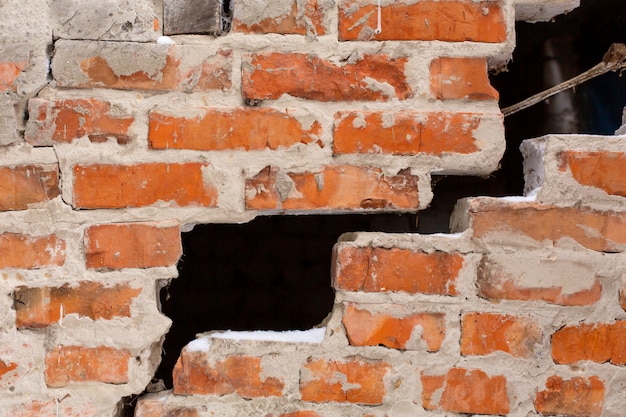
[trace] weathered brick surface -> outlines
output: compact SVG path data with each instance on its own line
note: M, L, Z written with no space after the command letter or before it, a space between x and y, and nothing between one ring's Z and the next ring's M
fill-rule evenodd
M58 167L56 164L39 164L33 165L4 166L0 167L0 211L15 210L24 210L39 203L43 203L56 197L60 194Z
M145 268L174 265L178 260L181 254L180 226L165 222L147 222L143 223L113 224L91 226L85 231L84 246L87 268Z
M626 197L626 153L622 152L613 152L591 151L587 152L575 151L565 151L559 155L561 164L560 169L562 170L569 169L573 178L582 185L599 188L611 195Z
M402 171L396 175L390 176L383 174L382 169L344 165L342 166L329 166L320 172L286 173L278 168L267 167L253 177L246 179L246 208L256 210L271 210L275 209L292 210L335 209L417 209L419 205L418 188L418 177Z
M59 346L46 354L45 363L45 380L48 387L63 387L73 382L87 382L92 381L110 384L123 384L128 382L128 362L131 357L130 351L104 346L90 348L79 346Z
M604 399L605 388L604 384L598 377L594 376L589 378L577 377L567 380L557 376L550 376L547 381L545 390L537 392L534 402L536 410L543 415L564 415L576 417L597 417L601 416Z
M319 359L309 359L301 370L300 389L302 400L314 402L345 402L372 405L381 404L386 393L384 378L391 366L382 361L369 363L361 360L352 360L342 361Z
M103 319L108 320L118 317L131 317L130 307L131 303L140 293L141 289L131 287L127 284L120 284L106 288L102 283L96 282L81 281L75 286L68 284L58 287L31 287L21 286L16 289L14 295L14 308L16 312L16 324L18 328L38 328L61 322L64 316L71 314L76 314L80 317L88 317L94 320Z
M309 126L305 126L295 117L288 113L265 108L240 108L232 109L198 108L190 110L198 112L198 116L174 116L154 111L150 112L150 122L148 138L151 148L156 149L231 150L235 149L248 150L257 150L286 148L299 143L308 144L320 140L321 126L317 120ZM233 119L238 122L233 124Z
M474 414L486 414L507 415L510 410L509 400L507 394L507 382L505 377L501 375L489 376L479 369L471 370L460 368L452 368L447 374L434 376L422 374L421 378L423 387L422 398L424 408L428 410L438 410Z
M6 361L0 360L0 384L6 376L11 372L15 370L18 366L18 364L10 361Z
M136 417L200 417L197 407L175 406L171 407L165 405L165 401L161 398L150 398L143 397L138 400L134 415Z
M28 65L28 61L6 62L0 61L0 92L16 91L16 87L14 83L20 74Z
M34 146L48 146L57 143L69 143L76 139L87 136L91 142L103 142L112 137L120 144L125 144L130 141L129 130L134 120L131 115L108 102L95 99L83 99L49 100L34 98L29 101L29 110L30 116L25 134L25 139Z
M430 253L394 248L390 249L369 247L359 248L346 246L336 249L335 260L334 285L337 290L372 292L396 292L401 291L413 294L417 293L441 295L456 295L457 291L455 285L458 274L463 265L463 256L457 253L434 252Z
M350 344L354 346L376 346L381 345L391 348L413 350L421 348L431 352L439 351L446 333L445 316L440 313L421 313L395 317L391 314L379 313L373 313L367 310L358 308L355 304L346 304L342 319Z
M203 170L209 165L205 163L188 162L190 163L149 163L129 165L101 165L95 164L73 166L74 184L74 207L85 209L138 207L150 205L161 202L174 206L200 206L211 207L217 205L217 190L204 177Z
M626 286L619 291L619 301L621 306L625 311L626 309Z
M71 398L65 398L65 401L58 401L58 398L47 400L36 400L17 405L10 408L7 415L15 417L38 417L42 416L49 417L56 417L57 415L67 417L96 417L98 413L95 406L92 403L72 401Z
M57 41L53 63L53 74L58 86L68 88L103 88L165 91L170 90L189 92L200 91L227 90L231 88L232 52L226 49L213 54L198 46L193 45L185 46L174 45L142 44L115 42Z
M413 40L457 42L467 41L497 43L506 41L506 24L500 2L494 1L475 2L467 1L426 1L412 2L408 1L392 2L381 7L381 32L376 34L379 20L376 1L342 0L339 6L339 40Z
M530 318L526 317L488 313L468 313L462 316L461 329L461 355L486 355L498 351L506 352L515 357L532 357L541 344L542 340L542 331L538 324Z
M480 147L475 136L484 116L480 114L434 112L430 113L401 111L397 112L340 112L335 115L335 123L333 141L333 150L335 154L356 153L385 153L397 155L409 155L424 154L431 155L454 154L468 154L479 151Z
M242 86L243 94L246 99L257 100L276 99L285 94L311 100L326 101L362 101L387 100L395 98L402 100L411 97L412 91L405 74L406 58L393 58L387 55L365 55L353 63L339 64L315 55L308 54L271 52L247 56L242 69Z
M490 84L487 72L487 64L485 60L481 58L457 58L441 57L433 60L430 65L430 83L431 93L438 99L498 100L499 94Z
M326 14L329 10L331 3L325 0L307 0L303 2L295 0L275 0L271 5L276 8L280 8L282 14L276 15L276 11L269 8L267 3L259 2L235 2L234 6L232 31L253 34L264 34L273 33L307 35L324 35L328 32L324 21Z
M34 269L50 266L60 266L64 264L66 255L66 242L54 235L36 237L22 234L10 233L4 233L0 235L0 268L11 268Z
M284 382L274 377L263 377L262 357L242 356L230 356L216 362L214 364L210 363L205 352L183 350L174 369L173 375L174 385L174 393L178 395L205 394L220 395L236 394L244 398L249 398L279 396L283 395Z
M609 362L616 365L626 365L626 321L621 320L611 324L600 323L594 324L583 324L564 327L553 334L551 339L552 349L552 357L555 362L561 364L572 364L587 360L599 363Z

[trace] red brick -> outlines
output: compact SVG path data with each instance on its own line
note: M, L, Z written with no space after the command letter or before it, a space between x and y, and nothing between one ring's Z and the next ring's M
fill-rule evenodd
M507 393L507 382L505 377L501 375L490 377L484 372L480 370L471 370L460 368L452 368L446 375L436 376L429 376L422 374L421 379L423 387L422 398L424 408L430 410L437 410L473 414L486 414L505 415L509 413L510 409Z
M286 113L266 108L247 108L227 109L203 108L194 110L201 111L200 115L194 117L172 116L154 111L150 112L150 121L148 138L151 148L157 149L227 150L232 149L255 150L287 148L298 143L308 144L320 140L321 126L317 120L309 127L305 127L297 118Z
M73 382L85 382L92 381L110 384L124 384L128 382L128 362L131 357L130 351L103 346L92 348L77 346L60 346L45 355L45 380L48 387L64 387Z
M10 268L35 269L50 266L60 266L64 264L66 253L66 245L64 240L58 238L54 235L39 237L35 237L22 234L8 233L0 234L0 268Z
M546 383L546 390L538 392L534 401L535 407L538 412L544 415L565 415L575 417L598 417L601 415L603 406L605 389L604 384L598 377L593 376L588 379L581 377L574 377L570 380L564 380L560 377L556 376L550 376Z
M546 286L538 287L523 286L517 283L518 277L508 271L491 256L487 255L482 259L477 272L477 285L478 293L481 297L494 300L503 300L542 301L553 304L571 306L580 306L593 304L599 300L602 294L602 285L596 276L589 288L571 292L562 284L550 285L550 278L543 280ZM548 278L553 271L545 269L536 271L538 273L544 273ZM549 260L542 260L544 265L553 261Z
M242 88L245 99L255 100L276 99L286 94L296 97L321 101L342 101L346 100L361 101L399 99L403 100L411 97L412 92L405 75L406 58L391 58L387 55L366 55L354 63L338 64L311 54L285 53L265 53L252 55L242 70Z
M134 120L130 115L118 115L119 110L114 110L109 102L92 99L47 100L34 98L29 100L29 111L30 117L25 135L26 140L34 146L49 146L55 143L69 143L76 139L87 136L91 142L103 142L112 137L120 144L125 144L129 142L129 129Z
M7 166L0 167L0 211L17 210L23 210L27 209L32 205L45 202L53 199L60 194L58 166L55 164L47 164L43 165L29 165Z
M488 240L493 239L502 240L502 233L517 235L524 235L540 242L555 244L562 239L570 239L589 249L607 252L618 252L623 251L626 243L626 212L597 211L585 208L569 207L564 208L536 203L509 203L488 199L474 199L470 202L469 213L472 220L473 234L475 238Z
M552 334L552 359L559 364L572 364L587 360L599 363L611 362L616 365L626 365L626 321L618 321L612 324L599 323L595 324L583 324L565 327Z
M437 99L458 99L481 100L498 100L499 94L490 84L487 72L487 64L485 59L481 58L456 58L442 57L432 60L430 67L430 85L431 91Z
M165 202L171 206L197 206L212 207L217 204L217 190L203 178L203 171L209 164L190 162L188 163L149 163L130 165L75 165L73 169L74 179L74 207L85 209L138 207L147 206L160 202Z
M461 355L486 355L498 351L509 353L515 357L532 357L537 348L542 342L542 332L537 323L526 317L488 313L469 313L462 316L461 343Z
M567 151L559 154L561 165L561 169L568 167L573 178L582 185L599 188L611 195L626 197L626 154L621 152L596 151L592 152Z
M322 417L321 415L316 412L312 410L301 410L297 411L280 414L270 414L265 417Z
M175 406L169 406L160 398L146 398L146 396L141 396L137 402L134 417L201 417L196 407Z
M392 2L381 7L381 32L376 34L378 19L377 3L373 1L364 2L360 0L343 0L339 7L339 40L409 40L459 42L467 41L497 43L506 41L506 22L499 2L493 1L476 2L466 1L424 1L414 2L404 1Z
M419 205L418 194L418 177L402 171L395 176L387 176L378 168L343 165L341 166L328 166L319 172L285 173L274 167L266 167L254 177L246 179L246 208L256 210L269 210L273 209L292 210L333 209L417 209Z
M12 417L56 417L60 416L67 417L97 417L98 413L95 407L91 403L72 401L72 396L67 396L60 400L58 398L50 400L37 400L11 407L7 413Z
M314 35L325 35L327 30L323 23L327 9L316 0L307 0L303 2L292 0L290 9L285 10L283 14L276 16L272 14L266 15L267 4L260 2L250 2L246 3L236 2L235 6L232 31L253 34L263 34L272 33L305 35L309 34ZM247 17L244 19L239 19L243 16Z
M143 223L115 224L91 226L85 232L85 249L86 264L88 268L145 268L174 265L182 254L179 225L173 226L169 223L147 222Z
M209 362L205 352L183 350L175 366L173 373L174 391L175 395L188 395L199 394L226 395L235 393L241 397L250 399L258 397L283 396L284 382L274 377L262 378L261 358L248 356L229 356L213 364Z
M463 265L464 259L460 254L456 253L435 252L431 253L394 248L390 249L366 247L362 248L345 247L337 249L336 256L336 269L334 275L334 285L337 290L372 292L397 292L401 291L413 294L418 293L440 295L457 295L455 284L458 274Z
M18 328L41 328L57 323L69 314L76 314L80 317L88 317L94 320L103 319L108 320L118 317L130 317L130 307L132 300L138 296L142 289L130 288L128 284L120 284L110 287L105 287L102 283L96 282L80 281L76 287L66 284L61 287L55 287L33 288L22 286L16 288L14 296L14 308L16 312L16 324Z
M0 360L0 381L11 372L17 369L18 365L17 363L11 362L6 362L2 360Z
M429 113L401 111L399 112L340 112L335 114L333 148L334 154L357 153L387 153L397 155L411 155L420 154L439 155L451 153L467 154L479 151L474 133L479 127L481 120L481 116L477 114L465 113L451 113L435 112Z
M21 61L17 62L0 62L0 92L12 91L14 92L16 91L16 87L14 83L17 78L20 74L28 65L28 61Z
M354 346L376 346L380 345L396 349L416 349L422 342L427 346L426 350L434 352L439 350L446 334L445 315L440 313L425 313L409 315L401 317L395 317L389 314L379 313L373 313L369 311L357 308L354 304L346 304L342 320L350 344Z
M384 362L378 362L372 363L359 360L341 361L318 359L309 359L301 371L300 386L301 397L303 401L318 402L345 402L369 405L377 405L381 404L386 393L384 378L390 369L390 365Z

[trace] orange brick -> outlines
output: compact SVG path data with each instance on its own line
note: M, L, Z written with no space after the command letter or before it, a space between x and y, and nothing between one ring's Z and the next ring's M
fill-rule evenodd
M284 173L273 167L266 167L254 177L246 179L246 208L256 210L272 209L295 210L326 209L417 209L419 204L418 195L418 177L402 172L393 176L386 176L379 168L361 167L345 165L341 166L327 166L322 172Z
M503 300L542 301L553 304L571 306L580 306L593 304L599 300L602 294L602 285L596 276L590 288L574 292L564 292L564 286L551 286L547 284L543 287L525 287L515 283L518 277L504 270L502 266L492 257L485 255L479 265L477 272L477 285L478 293L481 297L494 300Z
M552 334L552 359L559 364L572 364L586 360L601 363L610 362L616 365L626 365L626 321L618 321L612 324L583 324L565 327Z
M360 0L343 0L339 6L339 40L409 40L459 42L467 41L497 43L506 41L506 23L499 2L493 1L474 2L466 1L422 1L416 2L402 1L392 2L382 6L380 12L381 33L375 34L378 24L378 13L376 1L364 2Z
M242 70L242 88L245 99L255 100L276 99L285 94L301 98L322 101L340 101L349 100L358 101L387 100L395 98L403 100L411 97L412 91L406 79L405 70L406 58L391 58L387 55L366 55L356 62L340 65L310 54L285 53L265 53L252 55Z
M430 410L437 410L473 414L488 414L505 415L509 413L510 409L507 393L507 382L505 377L501 375L490 377L484 372L480 370L471 370L460 368L452 368L446 375L436 376L429 376L422 374L421 379L423 387L422 398L424 408Z
M92 381L110 384L123 384L128 382L128 362L131 357L130 351L103 346L92 348L77 346L60 346L46 354L45 365L45 380L48 387L64 387L73 382L85 382Z
M58 239L55 235L51 235L42 237L34 237L22 234L8 233L4 233L0 235L0 268L10 268L35 269L50 266L60 266L64 264L66 253L66 245L64 240Z
M11 407L7 413L12 417L55 417L59 416L68 417L95 417L99 414L92 403L72 401L72 396L68 396L59 401L58 399L46 400L37 400Z
M495 239L501 242L501 237L490 237L490 235L505 233L516 235L525 235L537 241L555 244L561 239L572 239L588 249L607 252L622 252L626 241L626 212L597 211L583 208L569 207L564 208L536 203L508 203L490 199L473 199L470 203L469 214L472 220L473 234L475 238L488 240Z
M593 376L588 379L581 377L574 377L570 380L564 380L560 377L556 376L550 376L546 383L546 390L538 392L534 401L535 407L538 412L544 415L565 415L575 417L598 417L601 415L603 406L605 389L604 384L598 377Z
M298 411L291 412L275 415L277 414L270 414L265 417L322 417L321 415L316 412L312 410L300 410Z
M150 112L150 122L148 138L152 149L228 150L232 149L255 150L287 148L298 143L307 144L318 141L321 133L321 124L316 120L309 128L305 128L297 119L289 114L266 108L242 108L226 110L211 108L197 109L203 113L195 117L186 117L172 116L160 113L154 111Z
M307 35L305 34L318 35L325 35L327 30L323 23L324 18L327 11L323 4L321 6L317 0L307 0L304 2L293 0L290 9L288 9L281 15L276 16L272 14L268 15L265 3L257 2L240 3L236 1L235 6L232 30L234 32L261 34L273 33ZM245 20L239 18L245 14Z
M170 406L166 405L162 398L146 398L146 396L141 396L137 402L134 415L136 417L201 417L196 407L175 406Z
M148 206L161 201L174 206L197 206L212 207L217 204L217 190L211 185L206 182L203 176L203 170L209 164L188 162L190 163L150 163L131 165L77 165L73 167L74 181L74 207L86 209L105 208L119 208Z
M94 320L102 319L109 320L116 317L130 317L130 307L132 300L138 296L142 289L130 288L128 284L120 284L110 287L105 287L102 283L83 281L76 286L66 284L61 287L32 288L23 286L17 287L14 294L14 308L16 312L16 324L18 328L41 328L57 323L65 316L71 314L76 314L80 317L88 317Z
M526 317L488 313L469 313L462 316L461 345L461 355L486 355L498 351L509 353L515 357L531 357L542 340L542 333L537 323Z
M487 72L487 64L485 59L481 58L454 58L442 57L432 60L430 67L430 85L431 91L437 99L458 99L481 100L498 100L499 94L490 84Z
M621 306L625 311L626 309L626 286L619 291L619 301Z
M85 232L85 249L86 264L88 268L145 268L174 265L182 254L179 225L172 226L170 223L146 222L142 223L114 224L91 226Z
M0 167L0 211L15 210L23 210L27 209L32 205L45 202L53 199L60 194L58 166L55 164L47 164L45 165L22 165L7 167L9 166Z
M559 154L562 169L568 167L573 178L582 185L599 188L611 195L626 197L626 154L619 152L598 151L592 152L568 151Z
M20 74L26 67L29 63L26 61L20 61L18 62L0 62L0 92L12 91L15 92L17 87L14 84L15 81Z
M333 148L334 154L357 153L387 153L397 155L411 155L420 154L439 155L451 153L467 154L479 151L474 134L481 121L481 116L477 114L465 113L451 113L435 112L429 113L400 111L402 112L340 112L335 114Z
M426 344L426 350L433 352L439 350L446 334L445 318L444 314L436 313L427 313L415 314L402 317L395 317L388 314L374 313L361 309L350 303L345 306L342 321L345 328L350 344L354 346L376 346L381 345L396 349L415 349L421 342Z
M29 112L30 116L25 134L26 140L34 146L49 146L55 143L69 143L76 139L87 136L91 142L103 142L112 137L120 144L125 144L129 142L129 129L134 120L130 115L122 115L116 114L119 110L114 111L109 102L92 99L47 100L35 98L29 100Z
M386 393L384 378L390 369L390 365L384 362L369 363L359 360L341 361L318 359L309 359L301 370L300 385L301 397L303 401L318 402L345 402L369 405L377 405L381 404Z
M455 284L458 274L463 265L463 256L457 253L434 252L430 253L395 248L389 249L367 247L363 248L345 247L337 249L336 258L336 268L334 276L334 285L337 290L372 292L396 292L403 291L413 294L417 293L441 295L457 295Z
M0 360L0 380L1 380L8 374L16 369L17 369L18 365L17 363L11 362L6 362L2 360Z
M174 392L177 395L207 394L220 395L236 394L243 398L249 398L276 396L283 396L284 382L274 377L262 378L261 358L248 356L230 356L213 364L209 363L206 353L202 352L183 350L176 364L173 372Z

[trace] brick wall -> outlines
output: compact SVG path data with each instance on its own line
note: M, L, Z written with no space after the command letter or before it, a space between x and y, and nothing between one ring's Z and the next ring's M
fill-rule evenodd
M514 45L515 6L534 19L570 6L573 2L489 0L378 2L361 0L322 1L233 1L232 31L222 36L182 35L163 38L162 1L7 1L0 4L0 268L0 390L0 416L113 416L123 397L144 392L160 360L162 339L171 322L159 312L158 290L175 275L181 253L180 234L199 223L241 223L260 215L323 213L415 212L428 206L431 198L430 174L486 175L496 169L505 146L503 120L486 70L507 61ZM320 340L303 342L202 337L185 348L174 371L174 391L149 394L138 400L136 416L376 416L527 415L620 416L625 405L626 229L623 137L552 136L524 143L528 198L475 198L459 201L452 223L455 234L422 236L413 234L348 234L335 246L332 279L336 300Z

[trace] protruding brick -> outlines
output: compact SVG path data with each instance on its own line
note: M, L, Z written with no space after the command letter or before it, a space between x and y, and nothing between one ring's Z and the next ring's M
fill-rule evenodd
M92 381L110 384L123 384L128 382L128 362L131 357L130 351L104 346L90 348L79 346L60 346L46 354L45 365L45 380L48 387L64 387L73 382L85 382Z
M441 313L424 313L408 315L401 317L395 317L389 314L375 313L362 309L357 308L354 304L347 304L344 309L342 321L350 344L354 346L375 346L382 345L390 348L399 349L415 350L424 345L425 350L432 352L439 350L446 334L445 316Z
M232 58L232 51L226 50L207 53L207 49L196 45L163 45L143 43L75 41L57 41L55 45L55 55L53 61L53 74L58 86L64 88L108 88L130 90L149 90L166 91L171 90L188 92L220 90L227 90L231 88Z
M432 60L430 67L430 85L431 91L437 99L458 99L481 100L498 100L499 94L490 84L487 72L487 64L485 59L481 58L456 58L442 57Z
M436 376L430 376L422 374L421 379L423 387L422 398L424 408L430 410L437 410L473 414L486 414L505 415L509 413L510 409L505 377L501 375L490 377L484 372L480 370L471 370L460 368L453 368L446 375Z
M85 231L85 249L86 264L88 268L145 268L174 265L181 255L181 249L180 226L169 223L147 222L143 223L113 224L92 226Z
M102 283L96 282L80 281L77 286L66 284L61 287L53 287L33 288L22 286L16 288L14 295L14 308L16 312L16 327L21 328L38 328L61 322L64 316L71 314L76 314L80 317L88 317L94 320L102 319L109 320L116 317L130 317L130 307L132 300L138 296L142 289L130 288L128 284L120 284L110 287L105 287Z
M263 2L234 2L232 31L236 32L260 34L274 33L285 34L312 35L325 35L327 31L324 21L330 3L322 0L307 0L303 2L295 0L273 0L272 5L273 9ZM275 9L282 11L281 15L276 15Z
M285 94L306 99L322 101L342 101L346 100L357 101L386 100L395 98L403 100L408 98L413 94L405 74L406 58L392 58L387 55L365 55L355 62L340 64L313 55L294 53L273 53L253 54L244 64L242 71L242 88L245 99L256 100L276 99Z
M595 324L583 324L565 327L552 334L552 359L559 364L572 364L587 360L599 363L611 362L616 365L626 365L626 321L618 321L612 324L599 323Z
M103 142L112 137L120 144L125 144L129 142L129 128L135 119L116 107L112 107L109 102L92 99L72 99L51 101L37 98L29 99L29 112L30 116L25 134L26 140L34 146L49 146L55 143L69 143L76 139L87 136L91 142Z
M234 150L232 149L257 150L286 148L299 143L308 144L313 142L320 141L321 127L320 123L316 120L309 126L305 126L295 117L290 114L267 108L243 108L229 109L203 108L194 110L200 113L196 116L172 116L154 111L150 112L150 122L148 138L152 149Z
M184 349L175 366L173 373L174 391L175 395L188 395L199 394L226 395L234 393L244 398L279 396L283 395L284 382L274 377L263 377L262 358L249 356L229 356L213 364L209 362L206 352L196 351L191 351Z
M472 222L473 236L481 240L502 242L503 236L507 235L519 242L520 235L528 237L542 243L556 244L561 239L572 240L589 249L606 252L620 252L626 250L626 212L598 211L584 208L572 207L560 207L535 203L508 203L493 199L476 198L470 201L468 212Z
M0 234L0 268L10 268L35 269L50 266L60 266L64 264L66 253L66 245L64 240L58 238L54 235L39 237L35 237L27 235L11 233Z
M559 169L563 170L567 167L570 171L573 178L582 185L599 188L608 194L626 197L626 154L622 152L594 151L587 152L577 151L566 151L559 154L561 164Z
M355 153L385 153L397 155L414 155L418 154L439 155L452 153L467 154L479 151L475 134L481 123L483 115L468 113L452 113L434 112L430 113L401 111L397 112L340 112L335 114L335 122L333 144L333 150L335 154Z
M390 365L381 361L372 363L359 360L340 361L319 359L309 359L301 370L300 385L301 397L303 401L318 402L345 402L372 405L381 404L386 393L384 378L390 369Z
M395 176L387 176L379 168L361 167L345 165L341 166L327 166L322 172L286 173L275 167L267 167L252 178L246 179L246 208L256 210L273 210L277 209L290 210L339 209L415 209L419 208L418 177L402 171Z
M503 300L541 301L559 305L590 305L598 301L602 294L602 286L593 267L579 260L567 259L560 259L551 255L548 259L540 254L534 254L529 257L490 254L483 256L477 272L477 285L478 293L481 297L493 300ZM534 279L541 276L540 280Z
M53 199L60 194L58 167L56 164L47 164L43 165L28 165L8 166L0 167L0 211L15 210L23 210L27 209L32 205L45 202Z
M486 355L498 351L509 353L515 357L531 357L542 340L542 331L536 322L527 317L487 313L469 313L462 316L461 343L461 355Z
M212 207L217 204L217 191L205 176L204 172L209 165L205 163L187 162L189 163L147 163L131 165L101 165L97 164L83 165L77 165L73 166L74 184L74 207L84 209L140 207L164 202L171 206L197 206Z
M534 402L536 410L543 415L565 415L575 417L600 417L603 407L605 387L603 382L597 377L593 376L588 379L581 377L574 377L570 380L564 380L560 377L556 376L550 376L546 383L546 390L537 392Z
M28 61L8 62L4 62L0 61L0 92L12 91L14 92L16 91L16 87L14 83L20 74L28 65Z
M497 1L474 2L470 1L398 1L387 3L380 8L380 33L375 33L378 26L378 10L376 1L344 0L339 4L339 40L409 40L459 42L468 41L494 43L505 42L507 29L503 11Z
M348 247L338 247L335 257L336 267L333 278L336 290L372 292L397 292L401 291L413 294L418 293L438 295L457 295L455 283L464 261L463 256L457 253L434 252L430 253L394 248L390 249L366 247L362 248Z

